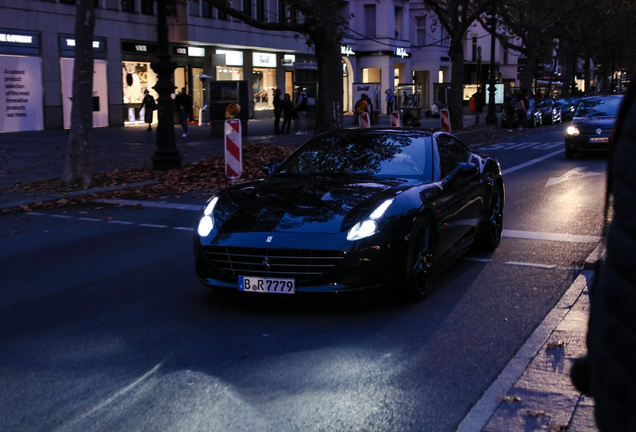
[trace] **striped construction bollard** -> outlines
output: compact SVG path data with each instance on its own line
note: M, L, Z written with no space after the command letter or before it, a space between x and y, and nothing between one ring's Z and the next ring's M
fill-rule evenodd
M440 112L441 128L442 130L450 133L451 131L450 118L448 109L441 109Z
M370 127L370 123L369 114L366 112L362 112L364 113L359 114L359 124L360 128L368 128Z
M234 183L236 179L240 177L242 173L242 148L241 127L241 123L239 119L231 119L225 121L224 129L225 137L225 175Z
M399 127L400 125L400 123L399 112L395 111L390 114L391 124L392 127Z

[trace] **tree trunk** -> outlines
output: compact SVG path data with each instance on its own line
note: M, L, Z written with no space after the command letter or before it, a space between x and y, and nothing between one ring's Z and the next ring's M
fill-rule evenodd
M72 105L71 112L71 126L65 165L61 180L63 185L70 185L80 182L85 189L92 184L91 155L93 115L93 52L92 43L94 34L95 20L94 0L81 0L77 3L75 26L75 50L73 76Z
M451 78L451 90L447 102L449 112L451 127L452 131L462 130L464 128L463 121L463 89L464 57L463 42L461 37L452 39L449 49L449 53L452 63L451 69L452 73Z
M331 130L340 129L343 127L343 85L342 62L340 50L340 41L331 36L324 36L315 41L315 53L318 64L318 99L316 119L315 133L320 133Z
M527 53L526 59L526 63L524 69L521 80L520 85L521 90L526 89L529 91L532 89L533 82L535 78L536 73L537 57L537 49L529 49Z

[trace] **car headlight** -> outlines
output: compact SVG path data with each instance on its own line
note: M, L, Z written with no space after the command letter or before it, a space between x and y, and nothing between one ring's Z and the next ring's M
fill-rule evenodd
M566 131L567 134L570 135L576 136L580 134L580 132L578 128L574 126L568 126L567 130Z
M218 197L214 197L206 206L203 211L203 215L199 222L197 231L200 236L203 237L207 236L210 233L214 226L214 221L213 214L214 208L218 201Z
M355 224L349 231L347 235L347 240L353 241L368 237L376 233L378 228L377 222L384 214L394 200L394 198L386 200L371 213L368 218Z

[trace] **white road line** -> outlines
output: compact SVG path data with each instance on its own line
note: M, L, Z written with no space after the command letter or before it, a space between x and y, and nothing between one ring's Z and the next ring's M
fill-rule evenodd
M194 228L188 227L176 227L173 229L177 230L192 231L194 231Z
M93 218L83 217L79 217L76 219L86 221L100 222L102 222L105 220L103 219Z
M555 269L558 267L555 265L548 265L532 263L516 262L505 262L505 264L510 265L539 268L548 269Z
M128 221L127 221L109 220L108 223L118 224L127 225L133 225L136 223Z
M147 227L158 228L166 228L169 226L165 225L149 224L139 224L139 226Z
M579 243L590 243L602 240L600 236L593 236L569 234L534 232L511 230L503 230L503 235L504 237L536 240L557 241Z
M489 262L492 260L483 258L467 257L462 257L462 259L470 261L483 262Z
M143 201L130 200L110 199L100 199L96 200L93 200L93 202L114 204L118 205L135 206L140 206L147 207L168 209L177 210L184 210L199 211L203 208L203 204L195 204L197 205L189 204L169 203L165 202Z
M64 215L54 214L49 215L52 217L66 219L71 219L74 217L72 216Z
M34 212L32 211L27 213L30 215L43 216L47 215L48 214L38 212Z
M546 159L548 159L559 154L563 154L563 150L559 150L554 152L553 152L538 158L529 161L519 165L506 169L502 171L502 174L507 174L526 167L533 165L542 161Z

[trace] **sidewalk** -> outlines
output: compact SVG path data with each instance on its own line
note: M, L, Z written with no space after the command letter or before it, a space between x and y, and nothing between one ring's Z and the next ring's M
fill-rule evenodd
M596 432L592 399L581 396L570 383L569 372L574 359L585 353L585 338L589 308L588 287L593 276L592 263L604 255L600 247L587 259L586 268L526 343L467 415L457 431L464 432L521 432L544 431ZM0 210L53 197L17 192L8 192L1 188L20 182L28 182L61 177L68 138L68 131L46 131L6 133L0 135ZM143 127L98 128L93 131L93 172L105 172L131 165L151 167L156 138L154 130L150 132ZM181 138L181 127L175 126L176 143L185 164L199 161L203 158L224 155L223 137L211 137L209 127L190 125L187 137ZM273 134L273 119L249 120L248 135L242 142L254 142L297 147L314 135L310 132L305 136ZM422 128L439 128L439 119L422 119ZM379 125L390 126L389 116L381 115ZM465 125L474 125L474 116L464 116ZM350 127L352 119L347 115L344 126ZM97 191L93 189L77 193L84 194Z

